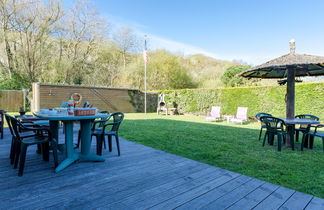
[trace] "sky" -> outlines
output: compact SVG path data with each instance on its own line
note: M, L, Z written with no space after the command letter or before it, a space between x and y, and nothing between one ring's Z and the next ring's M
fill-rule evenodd
M106 18L115 27L131 27L141 36L148 35L149 50L154 50L160 48L185 55L201 53L218 59L229 60L242 60L253 65L260 64L289 52L289 40L296 39L296 53L307 54L324 55L324 0L91 0L100 14Z

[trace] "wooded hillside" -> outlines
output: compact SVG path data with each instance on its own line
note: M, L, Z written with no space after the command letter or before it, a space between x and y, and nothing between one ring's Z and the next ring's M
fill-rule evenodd
M138 36L132 28L119 27L115 25L114 29L109 22L96 11L90 1L82 0L77 0L71 8L63 8L60 0L37 1L29 0L2 0L0 4L0 89L13 89L30 88L32 82L94 85L143 89L144 83L143 39ZM230 79L231 83L226 84L221 79L225 71L231 67L240 64L234 62L219 60L202 55L194 55L187 57L176 55L162 49L148 52L149 58L147 80L149 90L166 89L199 88L214 88L226 86L251 85L256 84L261 85L265 82L247 82L241 80L237 83L235 79Z

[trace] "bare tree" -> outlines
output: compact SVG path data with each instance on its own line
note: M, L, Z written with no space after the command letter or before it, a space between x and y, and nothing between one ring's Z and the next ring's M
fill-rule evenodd
M4 0L0 1L0 20L1 30L3 37L3 41L5 45L5 52L7 60L7 64L1 62L1 66L6 69L8 74L9 78L11 78L11 76L14 71L14 63L13 52L12 48L10 44L10 34L12 30L13 32L14 25L13 27L14 21L13 22L12 19L16 11L15 6L17 5L16 4L15 0Z
M33 82L37 81L38 76L42 74L44 67L48 61L48 59L51 55L50 51L52 40L50 39L50 35L54 34L57 27L56 23L62 16L61 1L50 1L46 4L44 4L40 1L34 2L30 1L28 5L21 9L21 11L17 14L15 18L17 23L17 28L16 30L19 34L21 51L21 55L23 66L28 76L29 81Z
M89 1L84 0L76 1L70 13L67 14L63 23L65 27L64 27L64 36L65 40L61 44L63 50L62 53L68 60L70 67L66 69L64 81L65 82L81 83L84 76L92 60L94 60L94 54L97 49L97 47L101 42L107 29L107 25L104 19L102 19Z
M45 3L44 1L20 0L4 0L0 2L0 15L1 13L0 21L2 28L2 32L4 36L5 50L8 63L8 70L9 76L14 72L26 78L30 82L36 81L41 74L47 62L46 56L49 57L49 49L51 46L51 41L50 36L56 29L56 22L60 19L62 14L61 9L61 1L50 0Z
M125 70L127 62L127 52L129 51L136 50L137 48L138 43L138 39L132 28L126 27L122 27L116 31L113 36L113 39L117 45L120 49L123 58L123 62L124 70Z
M113 47L101 46L101 49L95 62L95 69L94 74L89 77L88 82L90 84L98 85L98 84L106 86L116 86L117 84L117 78L120 74L121 59L121 55L117 49ZM96 78L95 80L93 79Z

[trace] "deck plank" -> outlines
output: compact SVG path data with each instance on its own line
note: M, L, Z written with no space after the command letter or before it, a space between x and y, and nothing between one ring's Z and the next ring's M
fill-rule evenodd
M253 209L251 208L255 207L258 204L263 200L277 189L279 188L279 186L269 183L265 183L249 194L244 197L240 200L228 208L230 210Z
M247 176L240 176L220 186L192 199L183 204L178 206L177 209L184 209L182 210L189 209L198 209L206 205L223 196L240 186L250 180L251 180L251 178Z
M254 208L255 210L272 209L277 209L281 207L296 191L284 187L280 187L270 195L260 203Z
M324 199L322 199L317 197L313 197L312 199L306 207L305 210L323 210L324 208Z
M100 182L92 182L87 185L83 186L79 186L76 190L71 190L66 194L66 198L62 199L58 206L56 202L53 202L49 199L45 206L55 208L56 206L60 207L71 208L77 208L78 206L82 206L85 208L88 206L92 207L94 203L95 203L102 198L105 199L111 199L114 201L120 197L116 196L119 194L128 194L138 190L136 188L142 188L149 187L155 184L158 184L160 180L169 181L180 175L181 175L181 171L185 171L192 166L192 170L200 170L201 166L194 166L183 165L176 169L170 170L166 170L163 168L156 170L154 174L152 174L151 170L147 169L141 173L133 174L133 175L124 177L120 175L115 177L112 179L105 179ZM44 206L44 203L38 202L33 204L33 206L41 205ZM56 197L62 197L61 195Z
M160 193L147 199L145 199L130 205L129 208L138 209L144 209L149 208L158 204L166 201L173 198L177 195L182 194L197 188L198 187L202 186L206 188L206 184L212 183L209 186L210 188L213 183L215 185L220 184L229 180L238 175L221 172L218 172L214 173L208 173L204 175L197 178L198 179L189 180L183 184Z
M112 183L119 179L126 179L135 175L140 177L140 174L133 173L129 173L129 170L141 170L143 175L149 171L144 167L138 168L134 167L130 167L119 170L115 168L112 170L116 170L114 174L109 171L102 171L102 173L98 173L98 170L86 176L65 176L59 181L52 183L47 182L42 185L29 186L28 189L34 191L35 195L30 196L28 191L24 191L20 192L20 200L15 202L16 206L29 204L33 204L41 200L46 200L50 198L60 197L64 197L64 194L70 194L75 191L83 190L84 189L88 192L91 188L91 186L95 186L105 182ZM166 169L161 166L161 170ZM8 199L9 204L12 199ZM110 174L107 177L106 174ZM79 194L77 192L73 194ZM65 188L66 190L61 191Z
M311 200L313 197L313 196L303 193L299 192L296 192L278 209L283 210L300 210L304 209Z
M205 209L225 209L227 208L241 199L256 189L264 183L263 181L256 179L252 179L247 182L243 184L234 190L230 192L216 200L203 207Z
M225 174L225 176L220 177L217 179L215 179L201 185L195 186L194 188L190 188L186 190L186 192L179 194L174 194L172 198L162 202L160 201L158 205L152 206L155 209L164 209L175 208L182 205L183 204L212 190L219 187L224 185L227 183L231 183L231 181L236 180L233 182L237 182L241 184L244 183L250 179L249 177L244 176L237 174L233 174L231 175Z
M126 191L122 190L114 194L114 197L110 198L101 197L101 198L90 204L85 205L85 207L101 207L106 208L107 205L123 199L130 196L136 194L140 194L141 196L141 192L147 190L154 188L156 188L162 185L168 183L173 181L171 180L179 179L179 175L181 176L180 179L186 179L184 175L189 173L185 171L179 171L177 174L172 177L168 175L161 179L154 180L153 182L149 182L149 180L144 183L140 185L135 186L131 189Z
M5 129L5 138L0 141L0 191L1 209L142 209L146 208L161 209L196 209L205 208L222 209L227 208L232 209L279 209L324 209L324 200L316 197L285 188L236 173L158 150L122 139L120 141L122 155L118 157L114 143L113 152L103 151L106 161L98 163L88 162L78 162L58 173L53 172L52 155L49 162L42 161L40 155L36 154L36 146L28 148L24 177L17 177L17 169L13 169L8 158L11 140L8 129ZM95 141L93 141L91 150L95 153ZM60 140L65 139L60 131ZM60 152L59 159L64 158ZM75 133L76 138L77 132L76 126Z
M160 185L159 185L155 187L151 186L151 188L147 189L140 189L133 194L122 199L118 200L118 202L115 202L108 204L110 202L107 200L102 200L98 206L99 207L109 208L114 209L118 209L122 207L131 206L135 203L145 200L149 199L152 197L164 192L173 188L176 188L191 181L204 177L208 176L208 174L215 173L218 171L213 168L209 168L209 167L198 171L190 173L186 173L186 176L181 177L165 183L161 182Z

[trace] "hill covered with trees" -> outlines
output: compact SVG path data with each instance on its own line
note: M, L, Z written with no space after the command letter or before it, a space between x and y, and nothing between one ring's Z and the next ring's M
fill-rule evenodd
M0 89L13 89L30 88L32 82L39 82L92 85L138 88L143 90L144 80L144 64L142 52L143 41L131 28L119 27L113 27L95 11L90 1L79 0L69 9L64 9L60 0L39 1L27 0L2 0L0 4ZM212 88L230 86L260 84L256 81L250 82L235 79L235 75L227 74L230 78L231 83L227 83L223 76L225 71L234 68L245 69L249 67L240 67L239 63L214 59L203 55L193 55L186 57L173 54L162 49L148 52L149 58L147 80L149 90L166 89L199 88Z

